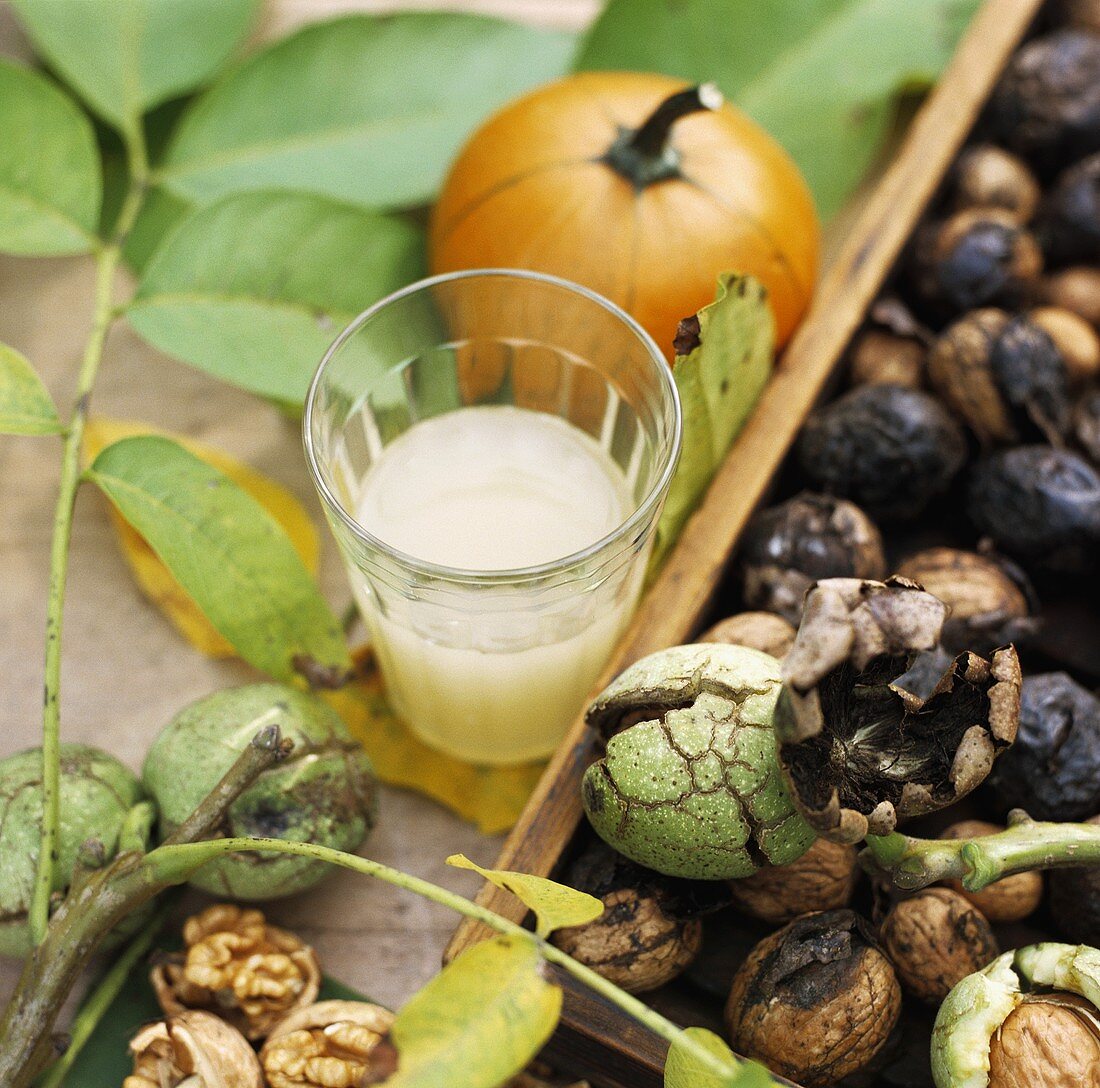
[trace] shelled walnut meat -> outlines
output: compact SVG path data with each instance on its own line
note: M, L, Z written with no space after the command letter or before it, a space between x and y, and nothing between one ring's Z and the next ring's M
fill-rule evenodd
M212 1011L252 1040L263 1038L287 1013L314 1002L320 986L320 968L314 951L290 932L268 924L260 911L219 903L188 919L183 928L185 952L163 958L153 968L151 979L160 1006L169 1017L191 1008Z

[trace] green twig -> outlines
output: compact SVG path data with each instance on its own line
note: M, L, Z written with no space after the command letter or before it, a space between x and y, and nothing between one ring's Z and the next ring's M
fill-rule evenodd
M119 994L137 963L145 957L178 902L178 895L164 902L141 932L135 936L102 976L82 1003L72 1022L69 1032L69 1042L64 1054L51 1066L36 1084L36 1088L60 1088L92 1034Z
M121 257L121 245L136 220L148 185L148 165L144 136L139 122L125 135L130 166L130 182L111 241L97 249L95 256L96 274L92 325L78 375L73 409L66 433L59 486L53 521L46 623L42 755L42 831L34 889L27 919L33 944L42 942L49 922L50 899L54 888L57 859L60 812L60 681L63 608L75 498L80 481L81 450L93 387L103 355L104 344L115 315L113 300L114 277Z
M165 845L151 852L146 859L157 881L175 883L183 881L213 858L238 851L283 853L314 859L364 874L409 891L484 924L500 933L535 941L544 959L556 964L668 1042L691 1054L700 1067L718 1077L735 1079L745 1065L731 1066L709 1051L665 1017L543 939L517 924L457 894L417 877L375 861L315 844L264 838L230 838L189 844Z
M1091 824L1035 822L1019 809L1010 814L1008 829L994 834L961 840L933 840L916 838L896 832L886 836L869 836L861 860L868 871L888 876L897 887L908 890L921 888L943 880L958 879L968 891L979 891L997 880L1019 873L1034 870L1100 864L1100 825Z

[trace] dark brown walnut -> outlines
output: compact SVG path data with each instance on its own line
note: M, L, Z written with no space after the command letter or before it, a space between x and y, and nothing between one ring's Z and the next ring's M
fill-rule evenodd
M850 377L852 385L871 384L894 384L916 389L922 385L927 347L921 340L884 329L871 327L860 333L854 342L850 354Z
M1075 406L1073 418L1073 433L1077 443L1094 464L1100 466L1100 389L1093 389L1082 396Z
M162 957L152 970L151 979L159 1004L168 1017L190 1009L208 1010L225 1020L251 1040L261 1039L287 1014L314 1001L320 988L320 968L314 951L292 933L268 924L260 911L219 903L186 920L183 930L185 952Z
M970 473L966 510L978 531L989 536L998 548L1024 562L1052 570L1072 573L1092 570L1100 557L1100 472L1075 452L1042 445L1025 445L996 452L976 462Z
M1028 997L1010 1013L990 1040L988 1088L1090 1088L1100 1084L1100 1011L1083 997L1073 993L1053 992Z
M381 1072L392 1073L389 1048L381 1046L393 1024L394 1014L379 1006L361 1001L325 1000L296 1010L279 1022L268 1037L260 1053L260 1061L268 1088L353 1088L364 1083L375 1083L367 1077Z
M1050 913L1056 927L1061 934L1073 941L1100 948L1100 866L1083 867L1052 870L1049 876L1049 903ZM1100 814L1090 818L1087 823L1100 824Z
M991 99L989 112L1002 141L1048 176L1063 166L1100 149L1100 36L1086 29L1068 27L1039 37L1021 47L1010 61Z
M966 898L949 888L928 888L894 904L883 919L879 936L883 949L892 962L905 991L923 1002L938 1005L955 985L968 975L982 968L999 954L999 948L989 922L980 910Z
M1080 316L1095 328L1100 327L1100 269L1086 266L1076 266L1052 273L1041 280L1037 288L1038 300L1052 306L1066 309Z
M770 612L758 611L749 611L736 614L716 623L694 641L704 643L716 642L753 648L777 658L782 658L793 643L796 632L795 627L783 617Z
M942 631L941 643L952 655L971 650L977 653L988 654L998 647L1015 642L1034 631L1037 622L1032 615L1034 596L1024 574L1012 563L992 556L946 547L935 547L917 553L904 560L897 569L897 574L919 584L947 605L949 612Z
M776 925L783 924L808 911L821 911L842 908L850 902L860 872L855 847L817 839L807 852L787 865L765 867L748 877L730 882L733 902L738 909L754 918Z
M1035 237L1019 223L1013 213L997 208L972 208L955 213L945 220L926 224L917 231L913 260L913 284L919 295L940 309L955 313L1000 301L1011 303L1018 301L1032 288L1043 269L1042 251Z
M976 892L964 889L960 881L951 881L950 886L976 906L991 923L1006 923L1020 921L1030 916L1039 906L1043 893L1043 877L1038 871L1029 871L1001 879ZM971 838L998 833L1005 830L1003 826L980 820L964 820L950 826L942 833L941 838L954 840Z
M1050 334L1024 317L1014 317L996 308L974 310L949 326L937 340L928 359L928 378L934 389L963 419L984 445L1019 441L1024 436L1053 438L1068 431L1070 404L1068 369Z
M966 459L966 440L958 423L937 399L923 392L893 385L860 386L813 412L804 425L797 444L797 459L803 472L817 490L850 499L873 517L901 519L917 517L932 499L947 490Z
M630 993L651 991L680 975L694 960L702 947L703 931L698 915L728 903L728 896L706 890L698 894L691 882L669 878L631 862L605 844L592 843L567 870L566 883L601 899L606 911L590 924L556 930L551 941L565 952Z
M1028 311L1028 319L1050 336L1065 365L1068 378L1071 386L1080 387L1093 380L1100 372L1100 337L1090 323L1072 310L1054 306L1041 306Z
M725 1015L734 1049L808 1088L826 1088L866 1067L885 1044L899 1019L902 993L892 966L874 941L869 925L851 910L844 909L804 915L758 943L734 977Z
M1017 156L994 144L979 144L966 149L960 156L954 170L954 204L957 210L976 208L998 208L1008 213L1021 225L1029 222L1038 207L1041 194L1039 183L1026 163Z
M856 843L869 835L893 832L899 820L944 808L972 790L987 777L996 758L1014 741L1019 711L1020 669L1014 648L998 649L988 660L970 651L956 656L931 685L909 679L939 643L947 606L905 579L891 578L886 583L845 579L823 580L810 591L798 637L783 663L784 686L774 715L780 764L796 805L818 834L838 843Z
M1036 227L1036 235L1048 261L1053 264L1063 264L1077 261L1094 262L1100 259L1100 152L1077 162L1061 174L1045 198Z
M990 778L990 786L1003 809L1022 808L1037 820L1068 821L1086 819L1100 812L1100 699L1063 672L1030 675L1023 681L1017 742Z
M779 614L795 626L800 620L804 596L815 580L832 577L883 578L887 571L881 533L864 512L851 502L825 495L804 492L792 499L757 513L746 528L741 545L744 600L750 607Z

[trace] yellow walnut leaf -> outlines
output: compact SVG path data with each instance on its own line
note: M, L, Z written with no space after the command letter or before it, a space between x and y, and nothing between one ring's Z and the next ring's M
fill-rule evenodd
M285 488L221 451L195 440L175 435L143 423L94 418L86 426L82 452L86 463L90 463L102 449L121 439L141 435L157 435L172 438L191 453L219 470L267 509L284 529L310 574L316 575L319 556L319 538L311 519L297 498ZM233 647L209 622L176 579L138 532L111 506L110 515L118 536L122 552L139 587L192 645L213 658L236 657Z
M364 746L381 781L426 795L477 826L485 834L495 834L509 829L518 819L545 766L542 762L508 766L483 766L466 763L431 748L418 739L393 712L385 698L379 674L368 647L354 653L355 669L352 681L340 690L320 693L342 717L354 737Z

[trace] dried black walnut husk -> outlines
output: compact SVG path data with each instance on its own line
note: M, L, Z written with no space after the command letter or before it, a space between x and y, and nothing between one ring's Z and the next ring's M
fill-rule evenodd
M946 490L966 459L966 440L958 423L936 398L922 392L893 385L873 385L856 388L812 413L804 425L797 446L797 456L803 472L819 490L851 499L874 517L901 519L919 516L931 499Z
M1100 473L1081 456L1073 452L1040 445L1029 445L998 451L978 461L970 474L967 505L968 514L979 531L988 535L999 548L1024 561L1056 571L1081 572L1094 568L1100 555Z
M1094 389L1081 396L1075 408L1073 418L1073 433L1078 443L1086 454L1095 464L1100 465L1100 389Z
M908 580L893 578L884 583L836 578L818 583L808 595L798 638L783 663L784 686L774 717L781 769L800 812L818 834L835 842L856 843L870 834L888 834L901 819L941 809L970 792L986 778L997 756L1014 741L1018 712L1021 670L1013 648L996 650L988 661L971 651L954 657L929 693L898 682L922 656L938 647L947 609L943 603Z
M867 1067L889 1039L901 1012L901 990L892 967L874 940L869 924L848 908L803 915L758 944L735 975L726 1008L726 1018L735 1050L765 1062L772 1070L810 1088L824 1088Z
M990 103L990 115L1005 146L1023 155L1046 176L1064 165L1100 149L1100 35L1081 28L1066 28L1044 35L1024 45L1010 61Z
M1100 812L1100 699L1062 671L1026 677L1022 687L1019 728L1015 745L990 776L990 785L1000 805L1006 810L1022 808L1037 820L1072 821L1086 819Z
M887 574L881 534L871 520L853 503L830 496L804 492L789 500L760 512L749 523L741 545L744 600L749 607L777 613L796 626L800 620L804 595L813 583L823 578L846 577L881 579Z
M999 208L1011 214L1017 223L1025 224L1030 220L1038 205L1041 194L1040 186L1027 164L1011 153L993 144L979 144L967 148L960 156L954 168L954 204L957 209L978 208Z
M948 327L938 339L928 358L928 377L935 390L962 417L984 445L1020 441L1022 437L1053 439L1068 432L1071 404L1066 364L1049 333L1024 317L1014 317L994 307L972 311Z
M944 221L928 223L918 230L913 257L913 279L916 290L926 300L954 313L998 301L1014 302L1020 300L1042 271L1042 253L1037 241L1009 212L995 208L974 208L956 213Z
M1049 908L1055 924L1061 934L1073 941L1093 946L1100 946L1100 867L1096 866L1080 867L1051 870L1049 877ZM1088 823L1100 823L1100 815L1089 818Z
M1067 263L1078 260L1093 261L1100 259L1100 154L1093 154L1072 166L1063 173L1045 199L1036 229L1038 238L1048 260L1054 263Z

